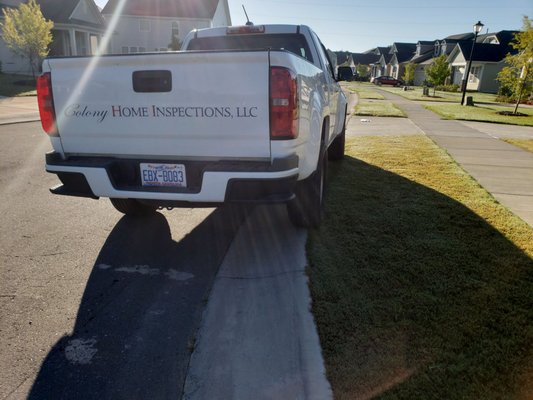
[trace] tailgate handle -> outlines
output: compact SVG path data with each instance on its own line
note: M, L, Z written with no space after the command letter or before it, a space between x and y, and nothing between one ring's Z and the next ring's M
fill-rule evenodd
M134 71L132 76L133 88L135 92L142 93L153 93L170 92L172 89L172 80L171 71L165 70L147 70L143 71Z

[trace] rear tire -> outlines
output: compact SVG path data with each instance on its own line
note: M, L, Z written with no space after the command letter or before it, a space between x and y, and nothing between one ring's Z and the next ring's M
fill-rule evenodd
M156 211L157 207L147 205L142 203L137 200L133 199L111 198L109 199L116 210L128 216L132 216L136 217L153 215Z
M287 203L287 209L289 217L294 226L302 228L317 228L323 220L325 213L325 204L324 200L325 196L327 165L328 158L326 152L322 151L317 169L311 176L298 184L295 191L295 198Z
M339 161L343 159L345 153L346 119L346 115L341 133L335 138L328 149L328 159L332 161Z

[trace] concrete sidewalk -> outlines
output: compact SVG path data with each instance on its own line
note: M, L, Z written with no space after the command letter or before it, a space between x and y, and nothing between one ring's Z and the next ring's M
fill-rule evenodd
M415 134L423 132L442 148L446 150L461 166L501 203L533 227L533 154L503 141L498 138L533 139L533 127L523 127L519 126L458 121L441 119L437 114L425 109L422 105L386 91L380 91L386 99L391 101L404 111L417 129L408 129L412 125L404 119L396 118L392 124L389 119L387 134L404 134L408 132ZM362 134L362 126L355 125L361 120L355 120L348 129L348 134ZM382 123L378 120L378 127ZM371 123L367 125L377 125Z
M7 97L0 97L0 125L17 123L37 121L40 119L38 110L37 97L33 96L26 97L15 97L11 98Z
M328 400L333 397L325 372L318 335L310 309L311 302L305 270L307 263L305 253L306 231L294 228L288 219L284 205L271 206L258 206L241 227L231 246L219 271L209 299L190 364L184 390L184 400L223 399L247 400L288 399Z

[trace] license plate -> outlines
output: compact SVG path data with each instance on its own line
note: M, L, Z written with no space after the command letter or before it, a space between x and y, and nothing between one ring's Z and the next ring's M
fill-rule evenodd
M143 186L162 187L178 187L182 188L187 186L185 166L182 164L164 164L142 163L140 165L141 178Z

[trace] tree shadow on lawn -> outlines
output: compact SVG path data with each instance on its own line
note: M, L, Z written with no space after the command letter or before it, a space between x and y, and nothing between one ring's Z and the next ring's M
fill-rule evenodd
M145 218L123 217L113 229L96 260L81 300L75 325L72 334L62 337L50 351L43 363L28 398L39 399L179 399L181 395L190 355L194 347L194 338L200 323L202 312L218 268L247 210L237 207L228 206L218 208L179 242L172 240L170 228L165 216L159 213Z
M336 399L392 398L457 399L527 399L533 392L533 260L484 220L460 203L429 188L359 160L347 157L342 164L331 164L327 219L320 229L311 233L308 247L311 263L309 270L314 310L330 380ZM532 237L531 231L524 225L519 227Z

